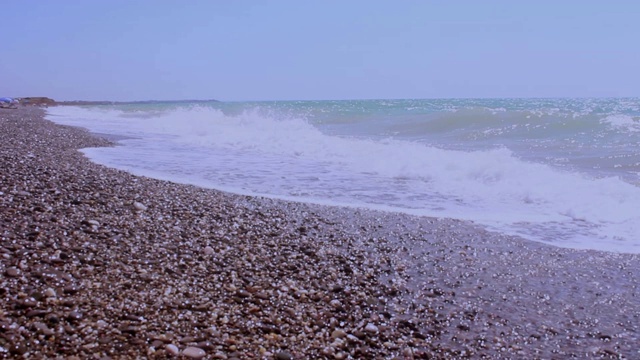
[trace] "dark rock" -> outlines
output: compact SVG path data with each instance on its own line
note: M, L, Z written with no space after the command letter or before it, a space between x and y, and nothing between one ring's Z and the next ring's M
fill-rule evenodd
M41 333L48 336L56 334L55 333L55 332L47 327L45 324L37 322L33 324L33 328L40 332Z
M47 314L48 312L44 310L31 310L26 313L26 316L29 318L37 317L41 317Z
M21 355L25 354L28 350L28 349L24 344L18 343L20 344L14 344L9 348L9 352L14 355Z
M52 324L56 324L59 323L60 319L58 315L54 313L50 313L45 316L45 320L50 323Z
M140 330L137 327L129 325L122 325L124 326L120 326L119 329L122 333L134 335Z
M67 316L67 320L71 322L79 321L83 318L83 314L81 312L75 311L71 311Z
M113 340L112 338L108 336L103 336L105 337L99 337L97 341L98 341L99 344L107 344L113 342Z
M71 295L75 294L79 291L79 287L78 287L74 285L69 285L71 286L66 286L63 290L64 293L67 294L71 294Z
M286 351L281 351L275 354L275 358L278 360L291 360L293 359L293 355L290 352Z
M236 292L236 295L242 298L246 298L252 295L247 291L245 290L240 290Z
M10 267L6 269L5 274L10 277L17 277L21 276L21 272L18 268L14 267Z
M17 301L16 303L16 307L19 308L28 308L37 306L38 302L33 298L28 298L21 301Z

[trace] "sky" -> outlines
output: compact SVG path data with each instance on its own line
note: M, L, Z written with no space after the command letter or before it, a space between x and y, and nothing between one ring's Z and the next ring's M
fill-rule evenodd
M146 100L215 99L224 101L433 98L561 97L639 97L640 89L640 1L542 0L424 0L420 1L332 0L251 1L239 0L138 0L0 0L0 33L0 96L46 96L59 100L102 100L123 101Z

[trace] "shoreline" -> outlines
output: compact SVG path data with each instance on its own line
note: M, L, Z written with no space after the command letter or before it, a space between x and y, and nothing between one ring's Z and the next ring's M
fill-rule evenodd
M137 176L89 162L77 149L112 145L102 134L91 134L82 129L57 125L44 119L42 109L26 108L0 113L1 213L0 357L14 356L141 357L165 358L181 351L186 358L232 359L381 358L469 358L637 357L640 340L639 255L564 249L485 231L467 222L291 202L231 194Z

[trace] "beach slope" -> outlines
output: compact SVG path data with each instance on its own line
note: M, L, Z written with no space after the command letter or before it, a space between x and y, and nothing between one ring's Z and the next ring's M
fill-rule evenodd
M637 295L640 260L637 255L562 249L484 231L473 224L456 220L413 217L400 214L302 204L230 194L136 176L89 162L77 149L113 145L109 141L80 129L56 125L43 119L44 110L34 108L0 111L0 356L100 358L170 357L234 359L389 358L494 358L639 357L640 302Z

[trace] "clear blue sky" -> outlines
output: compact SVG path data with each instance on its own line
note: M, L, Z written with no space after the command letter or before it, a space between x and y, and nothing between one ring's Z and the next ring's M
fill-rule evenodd
M108 100L183 99L258 100L319 99L511 97L607 97L640 96L640 1L541 0L339 1L292 1L136 0L1 0L0 96L48 96L58 100Z

